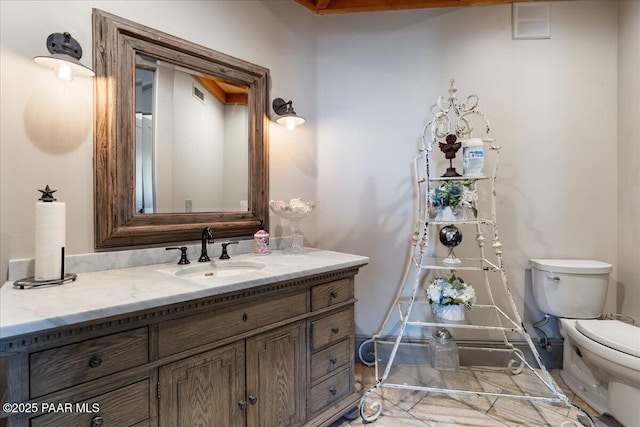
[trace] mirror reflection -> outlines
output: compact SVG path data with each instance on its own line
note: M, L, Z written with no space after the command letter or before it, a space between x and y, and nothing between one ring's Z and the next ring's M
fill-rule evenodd
M135 212L144 214L165 213L248 211L249 156L249 135L248 86L198 72L144 55L136 54L135 117L136 121L135 146Z

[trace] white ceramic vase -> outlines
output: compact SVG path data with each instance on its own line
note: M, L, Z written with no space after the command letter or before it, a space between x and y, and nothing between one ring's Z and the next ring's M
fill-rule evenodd
M435 221L444 222L451 222L462 221L466 220L466 208L463 206L461 206L453 209L449 207L438 208L435 216Z
M440 323L466 323L467 313L467 308L463 305L444 305L432 304L432 311L434 315L435 320Z

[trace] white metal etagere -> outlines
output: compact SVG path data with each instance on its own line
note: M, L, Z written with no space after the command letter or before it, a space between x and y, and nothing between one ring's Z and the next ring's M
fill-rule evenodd
M496 185L501 148L488 136L490 129L488 119L478 108L479 97L471 94L463 104L457 99L455 81L451 80L448 97L439 97L430 110L432 118L423 129L421 146L413 164L417 198L415 227L411 239L411 253L393 301L378 332L359 346L359 356L363 364L375 367L376 384L364 391L359 407L360 415L366 422L376 421L382 410L382 403L373 393L378 389L384 388L453 394L494 396L557 403L578 408L592 422L590 416L571 403L565 394L554 383L522 321L512 296L505 271L496 219ZM501 346L457 346L462 351L484 351L496 356L502 353L507 362L507 371L516 376L526 370L544 385L545 393L538 395L511 390L462 389L458 387L451 387L446 378L439 377L436 370L431 378L415 384L390 382L390 373L401 352L428 352L428 342L411 340L407 335L407 326L426 328L444 327L451 330L488 331L501 337ZM418 320L416 313L425 313L429 303L424 294L422 284L428 275L454 270L460 275L474 271L483 278L485 304L475 304L468 314L469 321L465 324ZM436 169L432 156L435 143L450 134L455 134L458 139L472 138L475 122L481 122L484 128L483 144L486 157L493 157L492 173L479 177L436 177L431 168ZM461 180L476 190L478 185L488 185L489 211L480 210L481 201L476 201L473 218L457 221L437 221L430 218L429 196L432 185L436 185L445 180ZM474 230L479 257L461 259L461 263L454 266L437 257L432 235L439 227L450 224L459 225L467 234ZM523 352L512 343L514 335L523 337L535 361L530 363ZM508 306L507 313L495 301L493 290L496 286L503 291L501 304ZM485 234L491 234L491 245L495 258L489 259L485 246ZM564 421L560 425L572 425L572 421ZM392 325L391 318L399 320ZM391 325L395 332L388 333Z

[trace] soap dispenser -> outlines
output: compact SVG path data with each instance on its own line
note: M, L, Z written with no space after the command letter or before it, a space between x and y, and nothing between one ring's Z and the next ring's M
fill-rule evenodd
M259 229L254 235L254 255L268 255L270 252L268 248L269 240L269 236L268 232L264 228L264 224L263 220L260 220L260 224Z

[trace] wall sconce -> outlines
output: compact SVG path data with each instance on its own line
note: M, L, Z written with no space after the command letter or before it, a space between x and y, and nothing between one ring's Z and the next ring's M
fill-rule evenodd
M46 41L46 45L51 56L38 56L34 57L34 61L41 65L54 70L57 77L65 81L72 81L75 75L87 77L91 77L95 76L94 71L80 63L79 60L82 56L82 49L79 43L67 32L63 33L54 33L49 35Z
M273 100L272 106L276 114L280 116L276 119L276 123L280 125L286 126L290 130L294 130L297 125L301 125L305 123L305 119L297 115L293 108L291 100L286 102L281 98L277 98Z

